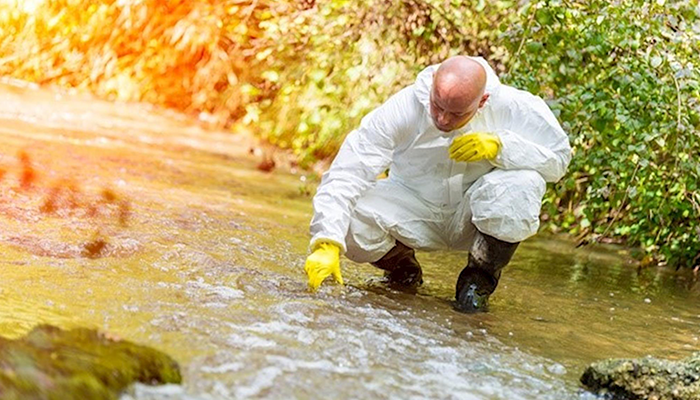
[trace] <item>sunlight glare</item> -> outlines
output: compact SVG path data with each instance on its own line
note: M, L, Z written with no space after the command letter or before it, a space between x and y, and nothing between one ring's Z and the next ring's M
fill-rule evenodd
M0 4L4 3L4 4L21 9L24 13L34 13L46 0L0 0Z

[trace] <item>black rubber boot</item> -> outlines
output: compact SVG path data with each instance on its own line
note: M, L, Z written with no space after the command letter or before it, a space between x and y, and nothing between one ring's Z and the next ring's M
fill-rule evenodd
M385 271L385 277L390 285L396 285L409 288L415 288L423 283L421 267L415 257L415 251L411 248L396 240L396 245L378 261L371 263L372 265Z
M467 265L460 273L456 286L456 296L455 309L462 312L472 313L477 312L484 312L488 310L488 298L496 290L501 273L502 268L506 266L512 257L519 243L509 243L478 232L470 252Z

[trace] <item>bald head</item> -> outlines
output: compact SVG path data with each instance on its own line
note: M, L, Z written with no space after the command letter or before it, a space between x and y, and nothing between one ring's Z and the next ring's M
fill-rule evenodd
M483 66L476 61L464 56L455 56L443 62L434 75L431 93L431 114L437 128L443 131L450 131L459 128L469 122L476 112L486 101L488 94L484 94L486 85L486 71Z

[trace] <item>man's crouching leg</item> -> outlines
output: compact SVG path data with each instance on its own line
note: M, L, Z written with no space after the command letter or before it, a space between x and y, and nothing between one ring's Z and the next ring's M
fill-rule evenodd
M362 263L368 262L374 266L385 271L385 275L390 285L396 285L402 287L415 288L423 282L421 267L416 259L414 249L393 238L389 232L381 227L373 218L360 216L356 212L351 219L346 241L347 247L346 257L355 262Z
M488 307L488 298L496 289L502 270L510 261L519 243L509 243L478 232L470 251L467 265L460 273L456 286L456 309L463 312L473 312L486 311Z
M459 276L456 286L456 309L466 312L487 311L489 295L496 289L502 270L510 261L519 243L536 233L539 226L539 216L542 198L545 192L545 181L537 172L525 170L504 170L498 169L484 175L475 182L467 192L466 197L471 214L470 222L476 229L476 235L470 249L468 263Z
M422 270L418 262L415 257L415 251L397 240L395 246L379 260L370 264L385 271L385 276L390 284L402 286L410 288L419 286L423 283L422 274Z

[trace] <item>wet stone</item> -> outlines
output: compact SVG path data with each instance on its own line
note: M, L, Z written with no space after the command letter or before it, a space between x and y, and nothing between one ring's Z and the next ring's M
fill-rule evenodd
M0 399L117 399L120 393L130 385L137 382L152 385L182 382L181 373L178 365L172 358L157 350L122 340L112 339L95 330L81 328L70 330L64 330L48 325L39 325L24 337L14 340L0 337Z
M584 372L581 378L582 384L594 393L603 394L612 399L639 400L645 399L664 400L683 400L700 399L700 353L695 353L691 357L678 361L661 360L650 357L638 359L612 359L603 361L590 365Z

